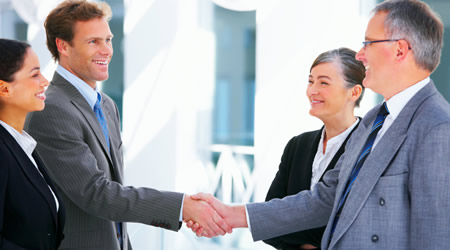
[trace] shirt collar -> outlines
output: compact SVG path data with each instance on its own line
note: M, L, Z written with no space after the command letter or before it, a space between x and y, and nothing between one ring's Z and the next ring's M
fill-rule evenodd
M1 120L0 119L0 124L7 130L16 141L19 145L24 151L27 155L31 156L37 144L37 143L27 132L23 130L21 134L18 131L8 124Z
M426 77L426 78L411 86L390 98L386 103L387 106L389 111L389 115L394 119L398 116L401 111L411 98L421 89L427 84L430 82L430 77Z
M92 109L93 109L98 97L98 89L96 88L95 90L85 82L67 70L62 66L58 64L56 71L59 74L75 87L78 90L88 103Z
M327 153L328 152L330 147L334 147L336 145L341 145L344 140L345 142L345 140L350 133L358 123L360 119L358 116L356 120L350 127L349 126L346 130L339 134L340 135L335 136L327 141L326 152ZM325 126L324 129L323 128L322 133L319 145L319 150L322 149L323 149L323 142L325 134Z

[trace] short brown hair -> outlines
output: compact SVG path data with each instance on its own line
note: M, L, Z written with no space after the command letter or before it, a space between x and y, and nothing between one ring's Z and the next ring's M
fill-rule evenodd
M85 0L65 0L49 13L45 21L44 25L46 32L47 42L47 46L55 61L59 61L59 54L56 42L56 38L59 38L71 44L74 34L74 26L77 21L88 21L97 18L105 18L108 22L111 18L112 14L110 6L105 2L93 3L95 2L89 2Z

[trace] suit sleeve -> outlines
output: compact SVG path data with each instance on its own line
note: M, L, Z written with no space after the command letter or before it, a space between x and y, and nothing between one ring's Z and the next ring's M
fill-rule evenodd
M71 201L83 210L92 215L112 221L133 222L138 222L161 227L172 230L178 230L180 226L179 219L183 193L158 191L150 188L137 188L130 186L124 186L117 182L111 180L111 176L98 166L98 160L92 151L96 149L92 140L97 140L90 135L91 129L83 120L79 112L70 112L59 105L47 104L44 111L31 113L27 121L27 130L38 142L37 150L45 164L49 174L56 184Z
M418 143L416 152L412 154L411 162L409 187L411 203L411 224L410 232L411 246L417 249L447 249L450 244L450 194L449 190L450 176L450 124L448 121L431 128L423 137L423 141Z
M265 200L267 201L271 200L275 198L282 198L288 195L287 191L287 187L289 179L290 168L289 159L289 154L292 149L293 142L295 137L288 142L285 148L279 165L279 169L276 174L274 179L269 189ZM284 241L282 236L276 237L264 240L265 243L272 246L277 249L286 248L287 246Z
M247 208L253 241L263 240L303 230L320 227L326 225L330 216L332 210L341 163L343 159L340 159L336 167L325 173L323 180L316 185L314 191L305 190L295 195L286 196L282 199L273 199L267 202L247 204Z

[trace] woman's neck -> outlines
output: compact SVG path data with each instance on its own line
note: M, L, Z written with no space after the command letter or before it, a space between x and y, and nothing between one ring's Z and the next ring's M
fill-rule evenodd
M10 109L6 108L2 108L4 109L0 109L0 120L1 120L6 123L12 127L20 133L22 133L23 130L26 117L26 113L24 114L19 113L21 112L15 112Z
M357 118L353 114L349 115L345 116L347 117L340 117L336 119L324 120L325 132L324 130L323 149L323 153L327 152L326 151L326 147L328 140L340 134L346 130L355 122Z

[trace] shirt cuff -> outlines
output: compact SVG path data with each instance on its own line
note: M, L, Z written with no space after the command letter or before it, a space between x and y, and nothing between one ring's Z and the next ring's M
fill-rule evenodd
M247 205L245 205L246 218L249 231L251 232L251 228L250 221L247 208Z
M179 220L181 223L183 220L183 208L185 195L184 193L183 196L181 206Z

